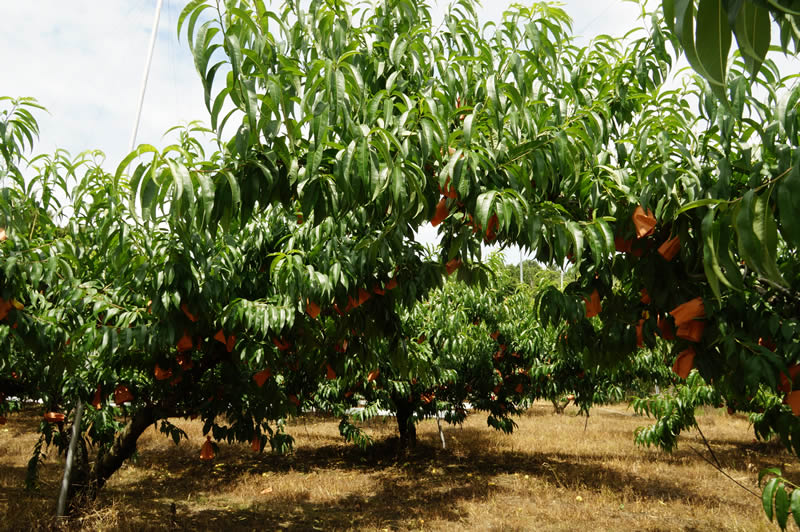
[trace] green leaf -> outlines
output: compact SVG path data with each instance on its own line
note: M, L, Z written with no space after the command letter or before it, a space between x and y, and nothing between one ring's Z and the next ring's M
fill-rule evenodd
M615 248L614 243L614 238L613 233L606 220L599 219L595 222L598 227L603 237L604 243L604 254L612 254Z
M494 201L497 195L497 191L493 190L490 190L479 195L476 202L476 223L483 229L487 228L487 223L491 214Z
M786 283L777 265L777 246L778 242L777 225L769 204L770 191L761 195L756 197L753 206L753 231L759 241L761 258L761 262L763 269L763 275L768 279L785 287Z
M397 34L390 45L389 51L389 55L391 59L393 64L397 66L401 66L403 57L405 53L405 50L409 42L401 34Z
M740 254L752 269L757 271L761 271L761 259L760 246L757 237L753 231L754 224L753 209L755 194L753 190L749 190L742 198L734 213L734 222L738 240Z
M237 36L233 34L225 34L225 49L229 58L231 61L231 65L234 81L240 81L241 75L241 68L243 61L243 55L239 41ZM201 74L205 74L203 71Z
M120 163L117 168L115 174L115 187L119 187L119 182L130 163L135 159L147 153L154 153L156 159L160 152L153 146L149 144L140 145L126 156Z
M502 119L500 102L498 96L496 84L496 80L494 75L489 75L486 81L486 88L488 100L491 105L492 112L493 124L496 129L502 129Z
M150 217L153 218L155 214L155 199L158 192L158 187L152 178L151 180L148 172L145 176L141 190L141 203L142 209L149 209Z
M584 232L588 240L592 255L595 264L599 264L603 261L604 255L602 249L603 247L601 241L602 236L594 225L587 225Z
M471 143L473 123L475 115L474 113L469 113L466 117L464 121L463 126L464 142L465 146L469 147Z
M797 526L800 527L800 489L793 489L790 499L790 505L791 513Z
M192 0L185 6L179 15L177 22L177 35L180 39L180 34L184 20L191 14L190 24L187 30L187 35L191 46L193 34L193 28L197 18L203 10L212 6L208 5L204 5L207 0Z
M768 10L754 2L748 1L743 3L736 18L734 31L740 51L744 57L747 70L755 78L759 71L769 49L771 37L771 22Z
M422 153L423 159L427 160L433 153L433 148L436 144L436 143L431 122L427 118L420 121L420 146Z
M471 186L470 174L468 172L464 172L466 164L464 160L459 158L456 162L453 168L453 173L451 182L451 186L455 186L459 197L466 198L469 194Z
M190 177L187 169L181 162L170 159L167 159L167 163L170 169L173 178L174 190L173 200L178 208L177 209L180 214L180 205L184 196L188 202L189 208L188 213L194 217L195 197L194 186Z
M727 201L722 199L716 198L703 198L705 199L696 200L689 203L685 205L677 211L676 210L675 216L683 213L700 207L714 205L718 205L722 203L726 203Z
M714 227L716 244L715 253L715 257L719 266L724 273L727 281L723 280L725 284L734 289L741 290L744 288L742 275L738 263L734 256L732 248L733 239L732 236L732 226L729 215L727 212L725 216L720 216L715 223Z
M450 155L447 163L439 175L439 183L442 187L448 176L451 177L451 185L457 187L459 183L454 180L458 177L460 180L460 176L455 176L454 174L457 163L459 163L463 153L463 149L459 148L451 155Z
M695 15L694 0L675 0L671 5L665 5L665 14L668 10L674 14L674 32L680 42L687 59L691 66L710 83L712 89L721 100L726 98L721 84L714 83L712 74L708 71L699 56L695 39ZM698 32L703 31L713 32L713 28L708 30L698 21L697 26ZM710 42L710 49L713 53L714 44L713 39L706 35L705 40ZM706 3L706 13L712 13L711 4ZM715 23L712 16L709 22ZM703 25L707 22L704 17ZM730 29L727 34L730 38Z
M662 0L662 10L664 14L664 20L669 30L674 33L675 31L675 5L674 0Z
M391 181L393 202L400 207L405 207L405 203L408 198L407 196L408 188L406 184L405 176L399 166L395 166L392 168Z
M718 262L716 258L716 244L713 231L715 214L715 210L709 210L703 220L701 227L704 245L703 250L703 258L705 274L713 293L717 299L721 298L719 286L719 279L725 277L719 269Z
M781 224L781 233L788 243L796 248L800 247L800 221L798 221L797 214L800 210L800 167L798 167L800 159L795 158L793 166L791 170L779 183L776 193L778 212Z
M239 209L241 202L241 197L240 188L238 183L234 175L228 170L226 169L221 171L222 175L226 178L230 187L232 202L234 209Z
M574 256L575 263L579 265L582 256L584 244L584 235L580 226L575 222L570 220L565 223L565 225L573 241L575 251ZM563 257L559 257L559 261L563 260ZM597 258L595 258L596 262Z
M788 521L789 505L789 498L785 490L785 486L782 482L778 487L775 494L775 513L777 522L781 530L785 530Z
M724 86L726 81L728 57L732 40L730 28L728 24L726 11L723 5L723 0L700 0L697 11L696 20L696 35L695 42L697 57L706 73L708 81L713 85Z
M773 507L773 501L776 489L778 488L779 478L772 478L765 486L762 493L762 505L765 512L770 521L772 521L774 516Z

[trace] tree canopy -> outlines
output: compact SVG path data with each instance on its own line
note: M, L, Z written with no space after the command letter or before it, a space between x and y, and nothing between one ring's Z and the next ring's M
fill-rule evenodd
M455 420L466 399L490 411L490 424L505 431L523 398L548 397L546 374L559 376L553 393L573 388L579 405L588 409L598 389L655 364L712 391L710 399L753 414L759 437L777 433L788 449L800 453L800 392L792 389L798 361L798 266L798 93L748 33L736 38L746 53L714 71L705 39L688 46L686 26L707 24L710 1L669 3L627 44L603 35L586 48L574 45L565 11L547 4L511 7L500 21L479 25L472 0L454 1L441 26L434 29L426 1L388 0L370 6L315 0L305 9L288 0L275 11L261 1L189 2L177 21L196 63L218 152L207 154L200 139L208 130L192 124L165 150L142 144L109 175L93 162L92 154L26 157L37 132L33 99L2 99L0 154L0 382L6 395L43 400L42 438L30 466L33 473L44 442L65 446L68 418L78 401L92 405L83 426L99 451L85 482L92 495L131 454L140 433L155 422L178 442L182 435L169 417L200 416L212 438L287 449L282 420L315 403L342 409L356 392L367 400L430 415L438 411L437 393ZM567 287L509 293L481 258L481 243L519 244L543 264L574 263ZM678 89L665 88L674 59L667 44L682 45L703 78L695 77ZM728 2L733 23L768 12L782 25L795 16L776 3ZM441 250L432 256L412 238L416 229L430 221L441 234ZM673 436L694 422L688 414L668 427ZM497 289L492 296L474 288L475 283ZM460 310L448 313L445 302L456 299ZM345 419L342 434L359 439ZM670 445L657 430L649 441ZM449 275L474 287L445 283ZM0 417L14 405L0 401Z

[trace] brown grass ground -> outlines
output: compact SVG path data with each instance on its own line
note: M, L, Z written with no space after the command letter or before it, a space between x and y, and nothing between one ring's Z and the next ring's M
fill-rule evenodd
M197 459L203 439L199 422L177 422L191 437L177 446L151 428L140 440L138 461L126 465L114 477L90 511L64 528L100 530L487 530L738 530L745 531L772 530L757 499L712 468L691 449L704 450L695 432L685 436L674 455L637 447L632 443L633 430L648 420L634 416L623 406L594 409L588 424L572 410L561 416L551 415L551 406L540 403L519 419L519 429L509 437L486 427L485 416L472 414L462 428L446 427L448 450L440 450L435 421L425 421L419 428L420 442L415 452L402 456L395 453L395 420L373 421L368 427L377 444L367 453L341 441L335 420L309 417L295 421L289 428L296 439L296 450L291 456L255 455L248 446L221 444L216 461L206 464ZM42 471L40 491L28 494L23 487L25 466L35 440L36 419L31 413L12 416L0 432L0 530L54 529L58 523L51 518L63 460L49 457ZM756 443L746 419L712 411L700 416L700 425L728 474L755 491L758 471L764 467L780 465L793 477L800 476L797 462L776 444Z

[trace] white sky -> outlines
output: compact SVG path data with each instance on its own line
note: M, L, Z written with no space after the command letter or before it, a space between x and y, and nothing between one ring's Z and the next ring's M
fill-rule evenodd
M67 149L73 156L86 149L99 149L107 154L105 169L112 172L128 151L155 8L156 0L105 1L73 0L7 0L0 3L0 18L3 22L3 44L0 48L1 79L0 95L36 97L50 112L37 114L41 131L35 153L51 153L57 148ZM176 33L177 17L186 2L179 0L164 0L156 46L136 143L149 143L161 148L169 143L161 137L168 128L194 120L208 121L201 87L185 37L179 42ZM566 0L562 5L573 19L575 34L588 40L600 33L620 36L638 25L639 6L623 0ZM511 2L507 0L485 0L480 14L484 21L497 20ZM441 19L447 2L432 0L436 19ZM419 235L423 241L430 241L436 232L430 226ZM507 260L518 262L518 252L507 252Z

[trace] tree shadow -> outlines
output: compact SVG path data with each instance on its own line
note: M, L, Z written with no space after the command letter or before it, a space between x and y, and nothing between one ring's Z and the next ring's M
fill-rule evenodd
M41 408L37 411L32 407L26 407L19 412L15 412L8 415L6 424L0 426L9 432L13 437L28 436L32 434L38 433L41 421L42 421Z
M723 504L734 509L748 509L750 505L695 489L683 478L647 477L647 469L638 475L635 469L620 467L616 453L497 449L498 434L482 427L447 428L449 449L441 450L436 432L424 432L415 450L401 451L397 437L383 438L364 451L332 434L313 434L311 446L301 446L289 455L251 452L249 446L221 444L216 461L200 462L198 442L183 442L178 446L163 443L143 448L136 461L123 467L89 512L117 514L114 530L210 529L223 526L228 530L275 529L291 530L385 528L410 528L415 520L447 522L457 528L463 521L463 506L470 502L482 503L504 494L514 496L510 476L529 477L540 486L549 485L560 492L617 491L623 487L648 504L676 501L718 507ZM284 489L255 496L215 497L235 489L249 475L270 477L270 482L281 482L283 473L368 474L360 489L343 489L344 495L321 501L302 489L288 495ZM759 469L784 461L789 455L775 442L746 442L722 439L709 442L726 470L756 475ZM710 457L699 442L683 442L673 454L641 451L642 458L655 464L709 467L688 445ZM53 511L49 500L34 501L21 487L0 495L0 504L6 496L10 513ZM24 479L25 467L0 462L0 478ZM238 501L221 508L229 499ZM319 422L330 423L331 419L322 417Z
M155 470L162 468L168 476L147 476L134 483L109 486L104 496L108 501L135 492L137 516L126 516L124 526L133 529L158 529L163 525L168 528L207 529L223 526L230 530L247 530L255 528L278 528L289 530L383 528L407 527L410 519L445 520L457 526L463 516L459 508L462 501L485 501L510 489L501 482L491 482L505 475L524 475L568 491L630 489L639 498L652 503L679 501L716 506L722 503L746 509L748 504L726 500L692 489L683 483L622 471L608 463L609 455L600 453L586 453L486 450L491 444L491 434L484 429L462 428L460 440L469 444L455 451L438 449L433 440L420 442L414 451L400 452L396 437L378 442L366 451L342 443L297 449L290 455L254 454L239 446L221 446L218 464L198 462L196 448L184 446L148 451L138 466ZM234 485L246 474L275 475L291 472L313 473L331 471L371 473L372 489L344 495L332 501L315 502L307 491L292 495L268 494L234 508L202 508L183 502L192 494L222 492ZM651 454L650 461L672 463L703 462L692 451L685 449L672 454ZM165 501L165 496L174 501L175 513Z
M13 530L14 528L7 528L5 522L6 518L12 523L29 522L30 526L26 525L26 529L35 530L49 530L53 523L46 524L40 521L42 517L54 516L56 508L56 499L59 482L60 468L58 464L46 463L40 465L36 488L32 491L28 491L25 486L27 468L23 466L16 466L0 462L0 521L0 530Z
M704 457L706 462L714 463L718 461L723 470L756 475L763 469L777 467L783 470L783 464L790 462L796 462L797 457L787 451L780 441L760 441L744 442L727 439L716 439L708 442L714 454L699 440L689 446L687 442L680 445L688 448L696 457L698 452ZM784 477L796 484L800 483L800 472L790 472L784 471Z

